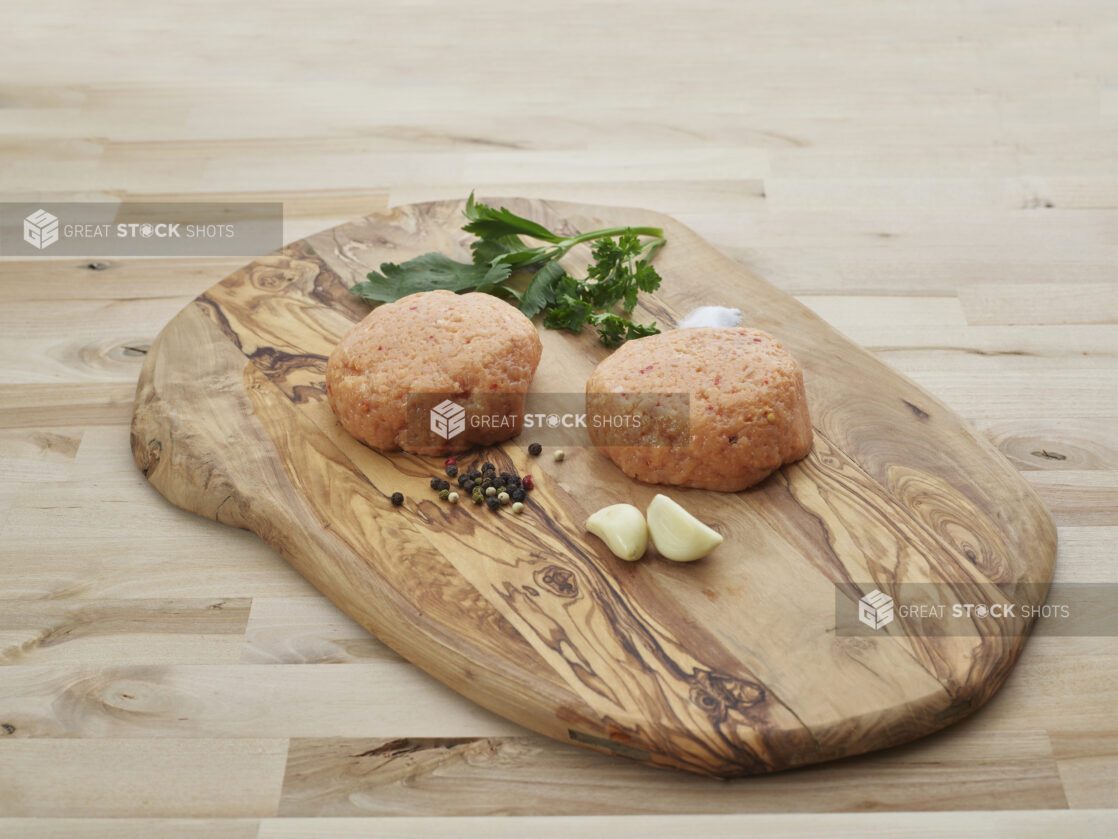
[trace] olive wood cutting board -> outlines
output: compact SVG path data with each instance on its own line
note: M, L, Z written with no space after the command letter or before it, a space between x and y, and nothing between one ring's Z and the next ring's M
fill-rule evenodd
M439 502L427 484L443 460L369 450L340 428L324 396L325 362L339 337L370 310L346 290L373 268L436 249L467 260L461 201L402 206L310 236L242 268L194 300L156 337L141 372L132 429L133 455L146 477L170 502L200 515L254 531L348 615L416 665L486 708L550 737L657 765L722 776L767 772L896 745L942 728L979 708L1005 680L1025 641L1028 620L1007 633L1005 623L975 617L972 635L934 636L901 616L869 637L836 633L836 584L932 583L965 601L974 589L1035 581L1034 601L1044 600L1057 548L1054 528L1038 497L989 443L940 402L670 217L643 210L515 199L496 202L563 232L625 224L662 226L669 244L655 257L664 285L638 307L636 318L669 327L696 305L721 304L743 309L745 323L776 335L802 363L815 436L813 452L753 488L736 494L654 487L630 480L593 448L568 449L564 462L527 456L528 434L478 454L537 480L523 515ZM672 496L726 536L723 545L702 561L678 565L653 554L634 564L620 561L582 527L590 511L625 500L643 509L657 491ZM606 352L590 329L578 336L540 328L545 351L532 388L539 393L578 392ZM398 490L408 499L399 509L387 501Z

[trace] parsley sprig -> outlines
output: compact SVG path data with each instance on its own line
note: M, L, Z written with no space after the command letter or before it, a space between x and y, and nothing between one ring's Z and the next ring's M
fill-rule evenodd
M514 303L528 318L542 314L544 326L579 333L586 324L595 327L603 344L613 348L627 340L658 333L657 324L642 325L630 319L640 292L656 291L662 279L650 263L658 249L665 244L662 229L653 227L615 227L569 236L559 235L540 224L515 214L503 207L496 209L474 200L472 192L466 204L463 230L478 237L471 245L472 263L459 262L435 251L400 264L384 263L350 290L370 303L390 302L416 292L444 289L460 293L475 291L490 293ZM592 262L583 278L572 276L558 263L572 248L583 243L592 243ZM507 283L513 276L531 274L522 291Z

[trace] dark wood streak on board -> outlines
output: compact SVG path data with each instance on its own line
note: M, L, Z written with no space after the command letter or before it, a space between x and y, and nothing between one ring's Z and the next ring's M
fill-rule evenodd
M619 562L581 528L593 499L648 501L651 489L629 481L592 451L575 452L565 465L530 460L515 441L477 454L538 479L523 516L439 503L426 485L440 462L402 453L375 453L344 434L321 395L324 363L339 336L368 310L346 287L382 261L434 249L465 257L467 243L457 226L462 205L446 201L403 207L316 234L242 268L207 291L167 326L144 359L132 432L133 454L149 481L179 506L255 531L345 611L403 655L475 701L551 737L659 765L724 776L772 771L891 745L934 731L980 706L1003 683L1024 640L981 618L968 638L932 638L910 619L899 619L875 638L839 638L834 635L834 583L927 582L958 598L973 597L981 585L1050 580L1055 546L1052 525L1033 493L984 440L935 400L671 219L643 211L499 200L550 225L649 224L666 227L669 245L656 257L666 284L643 308L665 326L697 302L740 306L752 324L773 332L804 362L817 438L813 454L751 491L735 495L663 489L728 533L727 544L703 562L683 567L651 556L637 565ZM605 352L588 338L551 334L538 386L559 380L555 372L585 370ZM391 509L387 495L403 491L405 506Z

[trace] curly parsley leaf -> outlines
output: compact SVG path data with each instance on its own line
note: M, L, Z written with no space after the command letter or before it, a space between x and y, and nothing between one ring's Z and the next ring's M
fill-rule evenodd
M647 325L636 323L616 314L605 312L599 312L589 316L588 322L596 327L601 341L606 346L610 348L616 348L626 341L659 333L655 323Z

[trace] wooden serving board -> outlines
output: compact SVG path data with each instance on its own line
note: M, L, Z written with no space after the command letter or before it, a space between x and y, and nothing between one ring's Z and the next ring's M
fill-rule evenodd
M931 636L901 616L869 638L836 633L836 583L936 582L964 602L979 586L1037 582L1040 600L1052 575L1056 543L1052 522L1035 494L993 447L944 405L671 218L646 211L524 200L499 202L559 230L585 230L622 224L663 226L669 243L656 258L664 288L636 312L667 327L697 304L741 307L746 323L776 334L803 364L815 436L813 452L751 490L736 494L658 488L631 481L592 448L569 449L565 462L527 457L524 438L481 454L538 479L522 516L439 502L428 486L442 459L373 452L345 434L323 395L325 360L338 338L369 309L346 291L372 267L435 249L466 258L460 201L403 206L319 233L244 267L193 301L157 336L140 375L132 433L135 460L153 485L173 503L209 518L254 531L345 612L409 660L477 703L550 737L658 765L723 776L767 772L912 741L981 707L1007 677L1025 639L998 622L975 618L972 636ZM725 544L701 562L679 565L652 555L631 565L615 558L581 527L587 515L602 505L628 500L643 509L657 491L667 492L724 534ZM545 352L532 388L541 393L577 392L606 351L589 330L580 336L541 329ZM401 509L387 503L395 490L408 497Z

